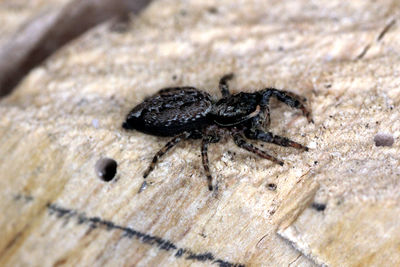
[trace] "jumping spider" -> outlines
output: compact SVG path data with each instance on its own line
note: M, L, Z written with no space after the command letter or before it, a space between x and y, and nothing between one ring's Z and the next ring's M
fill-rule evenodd
M275 135L267 131L270 124L269 100L272 96L291 107L300 109L309 122L312 122L310 113L303 103L306 99L292 93L272 88L268 88L252 93L246 93L230 94L227 81L233 78L233 74L227 74L220 79L219 86L222 96L220 100L214 101L209 94L192 87L175 87L162 89L157 93L133 108L122 125L126 129L134 129L152 135L173 137L163 148L156 153L150 165L143 175L145 179L154 168L159 158L181 141L187 139L202 139L201 149L202 161L207 178L209 190L213 190L212 181L207 154L208 144L220 142L221 136L228 135L232 136L236 145L282 166L283 162L247 142L245 138L267 142L286 147L293 147L304 151L308 151L307 147L283 137ZM146 185L144 181L142 188Z

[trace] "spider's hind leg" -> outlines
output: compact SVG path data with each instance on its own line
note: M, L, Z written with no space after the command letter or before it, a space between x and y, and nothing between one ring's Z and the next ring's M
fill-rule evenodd
M161 157L169 150L176 145L181 141L185 139L190 135L186 132L182 134L177 136L176 136L171 140L161 149L155 154L151 163L145 172L144 171L143 177L145 178L149 175L151 171L153 171L155 166L159 159Z
M225 75L220 79L219 84L219 88L222 94L222 97L228 97L230 95L228 83L227 84L228 80L229 80L233 79L234 75L235 74L232 73Z

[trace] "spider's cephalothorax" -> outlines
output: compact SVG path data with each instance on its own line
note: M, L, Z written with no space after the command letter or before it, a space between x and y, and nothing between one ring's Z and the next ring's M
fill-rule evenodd
M265 89L251 93L230 94L227 81L233 78L233 73L222 77L219 83L219 88L223 97L216 102L212 100L209 94L192 87L164 88L138 105L130 112L122 126L126 129L135 129L142 132L158 136L169 136L173 137L154 157L152 162L142 177L146 178L154 168L159 158L180 141L186 139L202 139L201 149L202 161L208 181L209 190L213 189L207 154L208 145L219 141L221 136L229 134L233 137L235 144L242 148L281 165L283 162L247 142L245 138L267 142L282 146L295 148L308 151L307 147L283 137L275 135L267 131L270 123L269 104L270 98L274 97L292 107L300 109L310 122L312 121L310 113L303 103L306 99L292 93L272 88Z

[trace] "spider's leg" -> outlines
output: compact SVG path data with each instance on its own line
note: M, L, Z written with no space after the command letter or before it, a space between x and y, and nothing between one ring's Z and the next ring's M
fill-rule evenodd
M143 177L146 178L154 168L156 164L160 157L161 157L169 150L177 144L184 139L185 139L190 135L187 133L183 133L183 134L176 136L171 140L161 149L155 154L151 163L145 172L144 171Z
M231 73L226 75L225 75L220 79L219 84L219 88L222 94L223 99L224 98L229 96L230 95L229 88L227 81L232 79L234 77L233 73Z
M284 163L276 158L270 155L266 152L258 148L247 142L246 141L241 134L237 133L233 134L234 141L236 145L255 154L256 154L261 157L269 160L282 166Z
M304 146L285 137L280 136L272 134L271 132L265 132L261 130L257 129L253 131L247 131L245 132L245 136L250 139L263 141L266 142L286 147L292 147L298 149L305 150L303 151L308 151L308 147Z
M268 88L263 90L263 95L262 104L261 102L262 107L267 107L270 99L272 96L276 98L280 101L291 107L300 109L305 117L307 118L309 122L313 122L311 115L311 113L306 107L303 102L307 101L306 100L305 98L290 92L280 90L273 88Z
M208 185L209 190L212 191L213 190L212 181L213 179L209 168L208 151L208 145L211 143L216 143L220 141L220 136L224 134L224 130L214 125L211 125L204 129L203 134L201 149L202 161L203 166L207 177Z
M202 163L207 177L208 187L211 192L213 190L212 181L212 176L209 168L208 151L208 145L210 142L206 139L204 139L203 138L201 147Z

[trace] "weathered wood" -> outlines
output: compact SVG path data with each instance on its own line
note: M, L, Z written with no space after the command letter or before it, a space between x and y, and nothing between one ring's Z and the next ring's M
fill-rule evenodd
M110 24L104 24L61 50L43 65L32 71L13 94L0 102L0 174L1 215L0 265L78 265L197 266L228 263L258 266L310 266L399 265L400 259L396 238L399 234L399 182L400 91L398 87L399 43L397 17L400 5L395 1L332 1L312 4L307 1L245 2L239 8L230 1L155 1L144 13L128 22L124 31L115 31ZM121 125L127 112L136 104L162 87L187 85L196 86L219 98L218 78L232 71L237 77L230 84L233 91L252 91L266 87L284 88L308 97L315 124L309 124L301 114L273 101L271 130L311 147L309 153L268 145L263 146L286 163L282 168L237 148L230 139L209 146L211 170L218 181L219 190L209 193L200 158L200 143L196 141L181 143L161 161L147 179L152 183L139 195L142 176L155 152L170 140L122 130ZM114 158L118 163L117 178L109 184L100 180L94 171L95 161L105 156ZM373 139L379 132L394 137L393 146L376 146ZM278 185L275 191L268 189L269 182Z
M10 28L16 29L18 24L20 27L12 36L7 36L7 30L5 30L5 36L4 41L0 40L0 98L10 93L17 85L29 72L33 68L40 64L52 54L68 42L100 23L110 19L120 20L125 17L131 12L136 14L148 4L151 0L137 0L133 1L125 0L57 0L58 5L56 6L50 1L40 1L31 5L34 9L28 8L31 6L24 3L17 3L8 0L3 2L0 7L4 7L2 13L16 20L11 22ZM17 10L22 13L34 14L33 17L27 18L23 16L25 22L21 25L21 16L17 16L13 14L13 10Z

